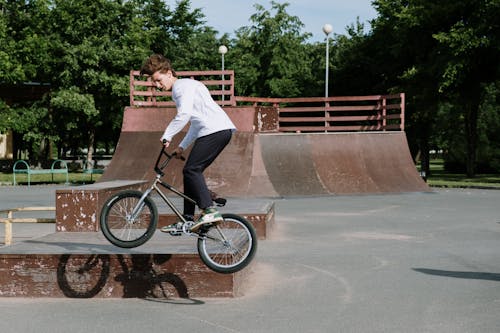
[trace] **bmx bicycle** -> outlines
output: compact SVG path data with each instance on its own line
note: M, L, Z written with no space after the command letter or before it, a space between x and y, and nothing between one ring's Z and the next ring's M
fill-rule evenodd
M169 233L173 236L180 234L197 237L197 249L200 257L204 264L214 271L221 273L234 273L246 267L252 260L256 252L257 244L257 237L254 227L244 218L235 214L225 213L221 214L224 219L220 222L204 225L192 233L193 221L188 221L161 189L160 186L170 191L180 197L195 204L194 200L161 179L165 175L163 171L175 155L168 153L163 145L154 168L156 175L151 186L143 192L134 190L125 190L114 195L105 202L100 215L100 227L106 239L116 246L124 248L132 248L142 245L152 237L157 228L158 220L158 209L151 195L155 191L178 218L177 231Z

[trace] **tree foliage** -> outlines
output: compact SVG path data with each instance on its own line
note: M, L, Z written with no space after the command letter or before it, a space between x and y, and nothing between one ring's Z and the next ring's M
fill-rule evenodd
M286 13L289 4L271 0L268 7L257 3L249 25L236 29L234 39L226 35L217 38L218 32L206 24L202 9L192 8L190 0L180 0L170 7L164 0L132 0L126 1L104 0L0 0L0 84L5 85L20 85L30 82L50 83L51 93L39 102L11 103L0 102L0 130L13 130L20 147L42 158L50 153L49 140L62 151L88 146L90 153L97 144L114 145L118 137L123 109L128 103L128 75L130 70L139 68L146 57L152 53L162 53L172 59L174 67L179 70L203 70L218 69L221 64L217 48L224 43L230 51L225 55L226 67L236 71L236 95L270 97L324 96L325 41L309 43L310 34L303 31L304 26L298 17ZM373 0L378 15L371 23L369 32L358 20L347 26L344 34L335 33L329 45L330 59L329 95L354 95L406 92L406 129L412 152L421 151L423 170L428 169L428 151L432 148L444 148L447 167L458 169L465 168L470 176L478 170L500 170L499 148L500 116L498 111L500 55L500 0L474 0L429 2L425 0Z
M232 46L232 59L230 63L236 72L236 90L239 95L270 97L287 97L302 96L304 88L312 79L310 62L305 42L310 35L302 32L303 25L298 17L289 15L285 10L289 3L280 4L271 0L271 10L267 10L264 6L257 4L255 6L257 12L251 16L252 26L240 28L236 33L237 37Z
M427 154L441 124L436 121L438 112L454 112L461 116L447 118L459 120L461 124L455 122L455 127L463 126L463 136L466 140L465 159L466 170L469 176L474 175L477 162L476 153L478 146L478 117L485 84L498 80L499 59L498 26L497 18L500 1L496 0L473 0L457 1L445 0L432 3L422 0L376 0L374 5L380 15L373 21L373 30L368 39L385 41L385 51L376 55L379 60L384 59L386 64L392 64L392 68L385 66L383 71L393 85L406 92L409 97L410 118L416 139L423 154Z
M2 44L9 45L0 52L1 67L0 82L17 84L28 81L45 82L51 84L51 96L45 99L45 107L53 116L54 129L40 132L40 137L50 137L64 149L82 147L83 142L91 151L96 142L116 142L120 127L123 109L128 103L129 85L129 70L140 67L145 58L153 52L160 52L180 59L179 64L188 68L188 64L181 52L194 54L197 49L200 68L212 68L217 60L215 56L208 61L202 55L210 43L216 46L215 31L201 27L203 16L199 9L191 11L189 0L178 1L173 11L161 0L143 0L121 1L99 0L90 2L83 0L50 0L10 1L2 0L0 10L4 14L0 22L0 37ZM8 110L19 122L29 123L22 117L24 108L14 105ZM179 47L188 39L187 46Z

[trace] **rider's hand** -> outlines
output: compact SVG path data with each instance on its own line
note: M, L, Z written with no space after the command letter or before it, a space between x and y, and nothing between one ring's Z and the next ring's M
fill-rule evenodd
M160 140L162 141L162 144L166 147L164 148L168 148L170 144L170 141L168 141L165 139Z
M175 157L175 158L179 159L183 159L184 158L183 154L183 150L184 151L182 147L177 147L173 152L173 153Z

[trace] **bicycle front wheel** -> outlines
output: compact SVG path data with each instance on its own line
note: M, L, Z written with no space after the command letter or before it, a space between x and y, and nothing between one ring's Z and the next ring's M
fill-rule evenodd
M247 220L240 216L232 214L222 214L224 220L215 226L211 226L201 231L197 245L199 254L202 261L211 269L217 272L226 274L236 272L247 266L251 261L256 253L257 245L257 238L256 233L253 227Z
M129 190L118 193L107 200L103 207L100 217L100 227L105 237L113 244L119 247L126 248L131 248L139 246L143 244L151 238L156 229L158 218L157 208L153 201L147 196L141 203L142 192Z

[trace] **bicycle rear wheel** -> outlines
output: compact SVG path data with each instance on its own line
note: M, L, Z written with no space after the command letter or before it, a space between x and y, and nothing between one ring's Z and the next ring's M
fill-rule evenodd
M140 202L143 192L128 190L119 193L108 199L104 205L100 217L100 227L105 237L113 244L119 247L126 248L131 248L139 246L143 244L151 238L156 229L158 218L157 208L153 201L147 196L141 204ZM134 217L132 215L136 207L139 208Z
M215 226L210 226L200 232L200 237L197 244L199 254L202 261L211 269L217 272L226 274L236 272L247 266L251 261L256 253L257 245L257 238L256 233L253 227L247 220L240 216L232 214L222 214L224 220Z

